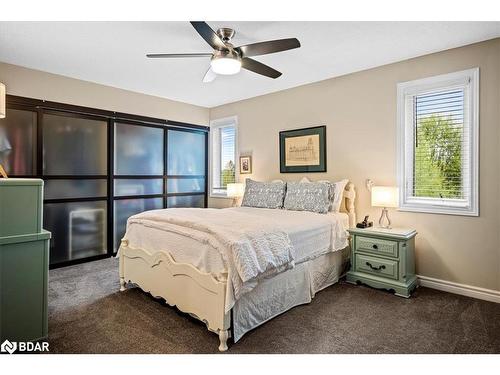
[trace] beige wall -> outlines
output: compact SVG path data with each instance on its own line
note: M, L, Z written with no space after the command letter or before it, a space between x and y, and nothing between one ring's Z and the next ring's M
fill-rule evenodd
M278 131L323 124L327 126L327 157L328 173L308 174L311 179L329 178L334 179L349 178L356 184L358 193L357 217L370 213L371 219L378 220L379 210L370 207L369 193L364 184L367 178L373 179L379 185L396 185L396 83L476 67L480 67L480 217L468 217L391 211L396 226L415 227L419 233L417 240L417 274L500 291L500 123L500 38L488 41L426 56L295 88L210 109L210 119L217 119L237 114L239 122L239 151L253 156L253 178L260 180L280 179L299 180L303 174L279 174ZM228 206L229 200L210 198L210 205L216 207Z
M158 97L115 88L107 86L30 69L0 62L0 81L6 85L8 94L89 107L178 121L208 126L209 109Z

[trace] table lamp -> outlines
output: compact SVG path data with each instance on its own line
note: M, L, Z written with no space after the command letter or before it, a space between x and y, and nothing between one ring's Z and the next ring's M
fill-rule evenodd
M386 229L391 229L391 220L389 219L387 207L395 208L399 206L399 191L397 187L379 186L373 186L371 190L371 205L374 207L383 207L381 216L379 220L379 226ZM387 225L384 225L384 216L387 222Z
M233 207L237 206L237 202L239 198L243 197L245 189L245 185L242 183L228 183L227 186L227 197L232 198L233 198L233 202L232 205Z

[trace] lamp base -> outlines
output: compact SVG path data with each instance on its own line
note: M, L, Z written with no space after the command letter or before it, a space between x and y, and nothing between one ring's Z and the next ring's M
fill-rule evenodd
M379 221L379 226L385 229L392 229L391 226L391 221L388 215L388 211L387 208L383 207L382 212ZM387 223L387 225L384 225L384 218L386 219Z

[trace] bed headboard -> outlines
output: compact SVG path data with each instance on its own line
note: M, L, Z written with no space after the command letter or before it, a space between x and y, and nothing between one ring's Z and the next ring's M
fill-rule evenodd
M356 224L355 202L356 194L354 185L352 182L348 182L345 188L341 205L340 212L344 212L348 214L349 218L349 228L355 228Z

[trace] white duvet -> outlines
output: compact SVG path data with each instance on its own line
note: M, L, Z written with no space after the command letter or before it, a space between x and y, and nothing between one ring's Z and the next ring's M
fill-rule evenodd
M253 289L262 278L270 276L290 268L296 263L317 257L331 251L336 251L347 247L347 234L343 214L318 214L309 212L241 207L236 208L216 209L180 208L147 211L133 216L128 220L126 238L132 246L138 246L150 251L146 245L148 235L153 234L156 239L160 239L159 233L163 233L164 244L153 244L156 249L167 251L178 261L183 259L183 254L169 248L170 239L182 237L190 245L185 251L202 258L215 258L214 251L218 254L228 275L228 281L226 312L240 296ZM203 271L210 272L217 270L209 269Z

